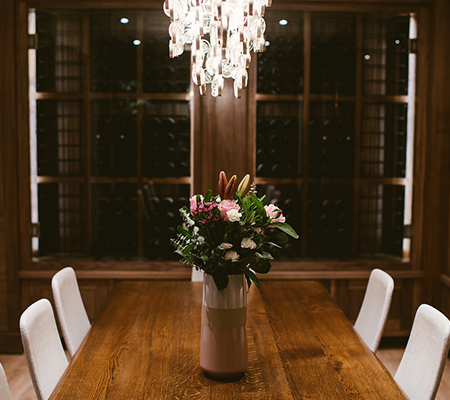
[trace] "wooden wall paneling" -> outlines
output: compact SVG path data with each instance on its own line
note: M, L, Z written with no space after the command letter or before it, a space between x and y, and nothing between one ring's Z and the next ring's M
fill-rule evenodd
M392 299L390 311L386 323L385 331L385 335L391 332L397 332L401 330L402 326L402 302L403 284L404 280L396 279L394 283L394 291Z
M427 135L426 168L423 190L424 194L423 206L426 212L423 222L423 231L422 268L427 271L424 283L424 290L425 301L438 306L439 294L434 288L438 283L440 274L443 270L448 268L449 258L448 246L449 242L449 214L450 138L450 103L447 96L450 91L450 76L447 71L450 64L450 26L447 20L450 13L450 3L446 0L436 0L434 10L434 21L431 25L430 55L428 59L430 63L429 74L430 100L427 108L429 119L429 131Z
M216 195L219 172L224 169L229 179L235 173L239 181L246 173L254 171L253 158L248 156L254 153L254 148L249 148L248 131L251 125L248 121L250 117L248 96L252 95L248 87L242 91L242 99L235 99L233 92L233 79L225 79L225 86L221 97L214 98L208 93L211 88L207 87L207 94L201 97L198 91L198 87L193 87L194 107L195 111L193 135L193 181L194 193L204 193L211 188ZM251 62L255 62L255 56Z
M2 187L0 225L0 238L3 239L0 244L0 263L2 263L0 281L3 285L5 302L2 303L0 316L3 317L1 325L4 330L0 333L0 351L10 352L20 351L21 347L20 336L18 335L17 320L20 310L19 294L18 267L20 260L19 188L18 155L18 119L16 99L18 75L17 67L16 16L16 3L12 0L0 1L0 59L4 61L0 62L0 102L2 107L0 121L1 149L1 166L0 170Z
M98 316L105 306L107 302L109 296L114 286L115 281L111 280L79 280L78 283L79 283L80 291L87 313L91 322L95 321L96 317Z
M94 280L90 279L79 279L78 282L82 298L88 315L91 322L93 322L105 306L109 295L114 285L114 281L107 279L98 279ZM22 286L21 307L23 311L30 305L41 298L45 298L49 299L54 307L54 301L51 286L51 278L45 278L43 279L27 279L23 280L21 286Z

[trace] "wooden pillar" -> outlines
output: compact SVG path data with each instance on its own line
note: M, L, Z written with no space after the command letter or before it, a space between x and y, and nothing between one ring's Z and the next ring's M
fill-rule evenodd
M193 123L193 192L197 194L204 193L209 189L213 189L213 194L217 194L217 185L219 173L223 169L229 178L235 173L239 181L248 172L254 177L254 164L253 155L255 151L254 146L254 120L252 103L253 89L252 76L249 76L250 83L248 87L242 91L242 97L238 100L233 95L233 79L226 79L222 96L215 98L210 95L208 85L207 92L203 97L199 95L197 86L193 86L194 94L193 104L195 117ZM249 74L254 74L254 70L250 70ZM252 59L257 57L252 54Z
M448 98L450 91L450 75L448 70L450 63L450 26L447 21L450 14L450 2L446 0L435 0L429 43L431 64L429 68L429 97L427 113L428 117L428 131L425 138L427 149L424 188L423 245L421 261L425 274L424 289L424 300L438 306L440 297L440 274L449 269L449 247L450 205L449 201L450 175L450 102Z
M20 252L18 192L18 140L16 94L17 77L16 73L15 0L1 0L0 5L0 61L0 127L0 353L16 353L21 351L21 342L19 333L20 301L20 295L18 273L20 262Z

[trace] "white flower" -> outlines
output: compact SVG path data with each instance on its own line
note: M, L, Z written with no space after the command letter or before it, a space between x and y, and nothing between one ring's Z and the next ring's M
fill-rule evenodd
M232 248L234 246L230 243L223 242L220 246L225 249L227 250Z
M237 211L239 210L233 209L232 209L227 212L227 215L230 222L236 222L240 221L240 217L243 215Z
M199 244L203 244L205 242L205 238L203 236L199 236L197 240Z
M199 228L198 227L194 227L193 229L193 233L194 235L198 234L199 230Z
M225 259L230 260L233 262L238 262L239 258L239 254L235 251L230 250L225 253Z
M255 242L250 238L243 238L241 242L241 247L244 248L255 249L257 246Z

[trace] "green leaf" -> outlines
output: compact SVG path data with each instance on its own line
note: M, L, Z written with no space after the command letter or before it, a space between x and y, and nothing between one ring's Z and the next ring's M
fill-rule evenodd
M265 214L266 213L263 205L259 199L255 196L251 194L252 195L249 195L254 204L255 204L260 212Z
M288 242L289 240L286 234L282 232L279 232L276 236L276 240L279 245L284 244Z
M245 268L244 272L247 278L249 278L255 285L255 286L259 288L260 286L259 280L255 274L250 270L247 268Z
M213 278L217 288L220 291L226 288L228 284L228 277L226 274L222 273L216 273L218 272L214 273L213 274Z
M177 229L178 231L185 236L190 239L192 238L192 235L185 229L179 225L178 224Z
M212 194L212 190L210 189L209 189L206 194L203 201L204 203L209 202L210 202Z
M250 290L251 284L252 283L251 279L247 276L245 277L247 282L248 287L248 291Z
M268 244L277 248L281 248L279 249L283 248L279 245L273 242L268 242Z
M269 261L267 259L261 258L251 264L251 268L256 272L264 274L268 273L270 271L271 265Z
M290 236L296 239L300 238L299 237L295 230L288 224L287 223L279 222L272 222L271 225L279 229Z
M185 255L191 252L195 247L195 245L193 244L189 244L191 245L187 245L184 249L182 253L184 255Z
M273 260L273 256L269 253L265 251L263 251L263 256L264 258L269 260Z
M249 209L251 205L251 201L249 196L246 196L244 200L245 206L246 204L247 209Z

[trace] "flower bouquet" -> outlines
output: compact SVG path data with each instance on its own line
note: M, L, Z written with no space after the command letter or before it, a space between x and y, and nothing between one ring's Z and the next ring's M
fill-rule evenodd
M259 281L255 273L267 274L271 267L270 262L273 258L270 253L263 249L268 245L278 247L288 241L288 236L298 239L298 235L292 227L286 223L281 209L272 204L264 205L265 196L257 198L255 184L249 185L251 177L247 174L238 185L235 174L228 180L224 171L219 174L218 195L213 196L210 189L205 196L195 194L190 200L190 209L185 206L179 209L183 220L183 226L178 226L178 237L172 240L176 248L175 252L181 256L183 261L203 271L207 274L211 274L219 291L227 287L230 275L244 274L249 286L253 283L259 288Z

